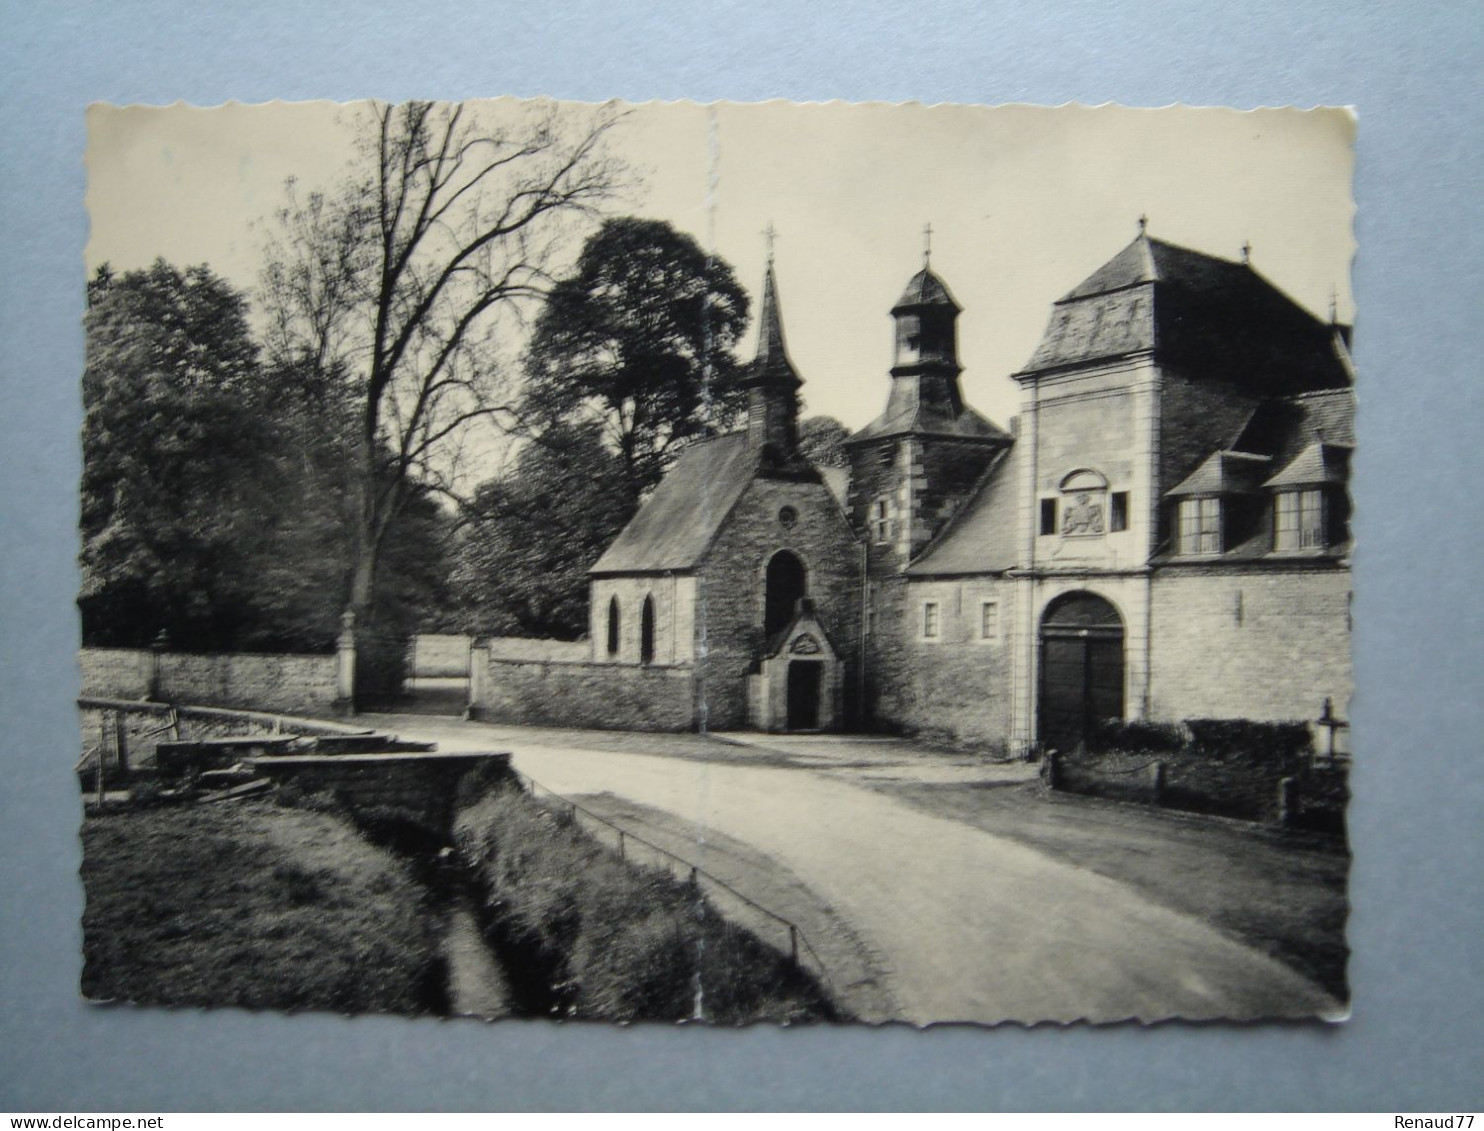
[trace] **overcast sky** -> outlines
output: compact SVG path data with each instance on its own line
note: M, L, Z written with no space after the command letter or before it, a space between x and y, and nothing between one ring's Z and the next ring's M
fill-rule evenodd
M890 307L921 262L924 223L933 225L932 263L964 308L959 324L965 398L1002 425L1016 410L1018 392L1009 375L1030 359L1054 302L1128 243L1146 214L1152 236L1236 260L1249 240L1255 267L1310 310L1327 316L1333 289L1342 320L1351 320L1353 118L1343 111L1003 107L656 103L634 107L612 138L615 151L645 176L622 210L668 220L729 260L755 298L761 285L766 225L776 228L776 266L788 349L805 383L806 414L833 414L854 429L870 421L885 404L891 355ZM292 174L305 189L331 185L351 157L354 114L329 102L211 108L93 108L89 115L89 270L105 260L122 270L143 266L160 257L181 265L203 261L244 289L256 283L264 226Z

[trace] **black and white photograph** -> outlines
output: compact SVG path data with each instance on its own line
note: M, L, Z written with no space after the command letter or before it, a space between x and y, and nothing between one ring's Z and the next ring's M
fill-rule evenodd
M88 112L80 575L81 995L95 1003L577 1022L755 1025L1346 1020L1350 768L1368 747L1352 730L1352 475L1358 375L1352 363L1355 115L1349 110L851 103L493 100L90 107Z

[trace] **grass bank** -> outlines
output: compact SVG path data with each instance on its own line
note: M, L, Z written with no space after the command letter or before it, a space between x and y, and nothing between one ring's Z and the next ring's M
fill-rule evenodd
M276 807L269 800L126 812L87 819L83 827L85 889L83 994L89 998L150 1004L408 1013L440 1012L446 1008L437 919L406 863L364 839L345 820L326 813Z
M473 869L485 903L485 930L504 964L521 1013L621 1021L701 1019L722 1025L761 1021L796 1023L838 1019L840 1015L818 983L780 953L719 915L696 889L662 870L639 868L621 860L567 819L517 788L506 787L487 794L461 813L455 831L461 854Z

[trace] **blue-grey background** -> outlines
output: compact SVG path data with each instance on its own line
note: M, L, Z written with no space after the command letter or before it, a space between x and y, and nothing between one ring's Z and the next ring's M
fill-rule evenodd
M1479 4L1256 0L1231 5L1060 0L862 3L578 3L330 2L39 4L2 0L0 13L0 729L0 1109L46 1111L635 1108L1470 1109L1484 1099L1484 929L1480 906L1484 755L1480 750L1481 374L1478 325L1484 314L1484 138L1480 107L1484 10ZM75 514L79 453L85 104L90 103L491 95L652 98L1268 105L1354 104L1360 113L1356 360L1362 370L1355 607L1357 662L1353 912L1355 1017L1342 1027L1216 1026L753 1030L423 1021L85 1007L78 999L80 885L75 778Z

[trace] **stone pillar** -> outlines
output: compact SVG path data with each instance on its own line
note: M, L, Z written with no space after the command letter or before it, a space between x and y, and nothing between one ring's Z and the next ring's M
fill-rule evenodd
M487 643L482 644L476 639L471 639L469 658L468 698L465 713L465 719L477 719L487 704L488 692L490 650Z
M148 654L145 699L155 701L161 700L162 676L162 654L169 648L169 639L167 631L162 628L151 643Z
M338 714L355 714L355 677L356 659L355 614L348 608L342 615L341 622L342 628L337 641L336 699L334 705Z

